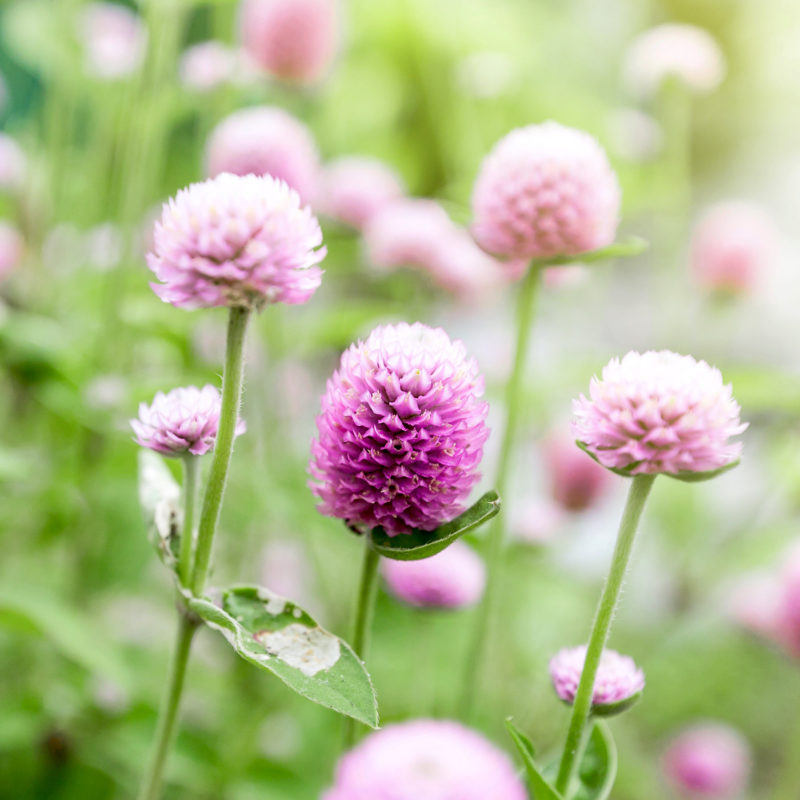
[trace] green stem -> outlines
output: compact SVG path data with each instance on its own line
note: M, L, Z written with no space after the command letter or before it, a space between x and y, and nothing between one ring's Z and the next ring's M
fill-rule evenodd
M169 676L164 692L159 713L159 720L154 747L146 775L137 800L156 800L160 795L165 763L175 735L178 714L190 648L196 625L186 615L180 614L176 639L169 669Z
M353 633L351 643L354 651L362 661L366 661L370 638L377 586L378 568L380 556L371 546L369 540L365 534L364 551L358 596L354 614ZM345 720L344 737L344 748L349 749L355 743L356 733L355 721L348 716Z
M637 475L632 480L620 526L609 572L600 600L592 627L581 677L573 706L565 745L560 764L555 789L566 797L577 763L585 728L590 715L594 685L599 664L608 636L632 549L638 524L648 495L655 479L655 475Z
M194 596L201 596L207 580L213 544L230 463L241 401L244 365L244 345L249 313L248 309L235 307L230 310L227 336L226 357L223 378L221 410L213 457L199 522L193 567L190 584L191 591Z
M783 761L775 787L774 800L796 800L800 794L800 713L795 712L795 720L792 732L787 734Z
M542 265L532 262L523 280L518 298L516 351L512 370L506 389L506 404L507 414L496 475L495 487L504 502L523 398L524 370L527 360L534 317L535 300L540 281ZM477 610L469 656L466 660L461 702L462 716L467 717L471 714L477 681L484 653L490 615L499 578L506 528L507 508L494 519L487 538L487 586L481 602Z
M197 485L199 458L188 453L182 460L183 466L184 523L181 538L178 570L181 586L186 587L191 576L193 549L195 529L194 521L197 495Z

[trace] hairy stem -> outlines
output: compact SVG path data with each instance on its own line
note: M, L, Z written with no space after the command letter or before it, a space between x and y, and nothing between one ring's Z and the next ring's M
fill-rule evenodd
M181 586L187 587L191 574L195 528L194 521L197 496L199 463L200 459L188 453L182 460L183 466L183 484L184 520L181 537L178 570Z

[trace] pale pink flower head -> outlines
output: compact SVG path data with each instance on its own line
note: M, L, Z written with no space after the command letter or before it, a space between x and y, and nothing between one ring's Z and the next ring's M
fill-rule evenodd
M405 191L404 184L397 173L383 162L376 158L356 156L340 157L325 166L321 179L317 207L322 212L360 231L382 208L403 197Z
M24 181L27 166L27 160L23 151L12 137L0 131L0 190L18 190Z
M775 250L777 234L771 221L762 209L748 203L731 201L715 205L706 210L695 229L691 245L691 263L693 275L698 284L711 289L733 292L746 292L755 286L769 266Z
M175 457L190 455L198 456L203 455L213 448L218 430L221 406L221 397L218 390L212 385L207 385L201 389L193 386L174 389L166 394L158 392L150 406L145 403L140 404L138 419L132 419L130 423L136 435L135 439L138 444L166 456ZM236 435L243 433L245 429L244 421L238 420Z
M478 471L488 433L486 422L488 407L481 399L485 388L475 360L468 357L462 341L451 341L446 332L418 323L377 326L365 341L353 344L342 356L340 365L328 382L317 424L319 437L312 442L311 489L320 500L320 512L343 520L352 527L371 529L380 526L391 536L408 533L415 529L431 530L461 513L469 493L480 477Z
M231 81L235 74L237 67L237 57L234 51L222 42L211 40L195 44L186 49L180 57L179 66L179 73L182 84L187 88L195 92L202 93L211 91Z
M338 0L243 0L240 13L240 28L243 47L254 62L279 80L301 84L314 83L326 73L338 50L340 33Z
M558 436L552 436L546 441L544 449L545 467L550 483L552 497L561 507L569 511L582 511L591 507L600 499L610 486L610 479L607 471L585 453L580 450L571 439Z
M641 33L629 46L623 65L624 79L631 90L638 95L647 96L655 94L665 80L671 78L679 80L691 91L697 93L707 93L713 91L723 80L726 70L725 59L717 43L706 30L687 24L666 23Z
M147 257L149 267L162 283L150 285L161 299L178 307L190 309L224 306L262 309L265 304L280 302L291 304L305 303L321 284L322 271L318 265L325 255L319 223L308 207L303 207L297 193L281 181L268 176L239 176L223 173L216 178L184 188L164 206L161 220L154 227L154 250Z
M724 384L720 371L690 356L664 351L632 352L619 359L613 359L603 370L601 379L592 378L589 399L583 395L573 402L572 434L580 445L604 466L627 475L705 473L734 464L741 454L741 442L731 443L730 438L743 432L748 427L739 420L740 408L732 396L731 386Z
M609 245L616 235L620 204L620 191L617 179L600 144L587 133L550 121L513 130L499 141L483 162L473 190L472 202L474 217L472 230L477 242L487 251L498 256L529 259L540 259L563 255L577 255Z
M315 193L318 179L319 158L315 142L310 132L303 123L280 108L265 106L256 106L236 111L221 121L211 133L207 146L207 170L210 177L226 172L236 175L270 175L285 182L298 193L304 202L309 202Z
M85 53L86 70L96 77L105 80L119 79L130 75L141 67L145 57L147 46L147 31L140 17L129 8L120 4L107 2L94 2L86 5L82 12L79 31Z
M19 266L22 259L24 249L24 245L22 237L17 229L12 225L4 220L0 220L0 282Z
M606 649L602 654L595 680L592 698L592 712L598 715L606 715L624 710L637 699L643 690L645 683L644 674L630 657L619 654L615 651ZM552 682L557 695L563 701L570 704L574 703L583 670L586 656L586 645L562 649L550 660L549 669Z
M703 723L687 729L671 742L663 757L662 764L665 775L670 783L683 797L700 799L729 800L741 796L747 786L751 765L751 757L749 745L739 732L727 725L715 723Z
M370 734L352 750L345 754L337 765L334 784L323 796L322 800L527 800L527 792L510 758L480 734L456 722L441 720L419 719L388 726Z
M383 559L381 569L389 591L397 598L410 605L423 608L440 608L457 609L474 605L482 596L486 580L486 570L483 560L464 542L456 541L444 550L428 558L411 561Z

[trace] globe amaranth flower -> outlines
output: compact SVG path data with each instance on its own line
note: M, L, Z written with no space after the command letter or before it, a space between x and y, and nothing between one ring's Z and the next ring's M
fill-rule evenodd
M306 302L320 285L322 272L318 265L325 255L319 223L308 208L302 206L298 194L281 181L268 176L236 176L224 173L215 179L192 185L182 190L164 206L161 221L155 224L154 251L148 255L148 265L162 283L150 285L162 300L187 309L221 306L261 308L266 304L279 302L294 304Z
M776 232L770 219L760 208L744 202L730 201L717 204L706 210L695 229L691 244L691 263L693 276L697 283L711 289L733 292L744 292L753 289L768 268L775 250Z
M243 0L240 13L240 28L243 48L257 65L278 79L293 83L308 84L320 79L328 69L337 51L339 42L339 15L338 0Z
M717 43L707 31L692 25L670 23L657 26L642 33L630 44L624 60L623 76L628 86L636 95L647 96L656 93L666 79L673 78L679 80L691 91L697 93L707 93L713 91L724 79L726 68L725 59Z
M201 389L193 386L174 389L167 393L158 392L151 405L140 403L138 419L132 419L130 423L136 435L135 439L138 444L166 456L176 457L188 455L202 456L213 448L218 429L221 406L221 397L215 386L207 385ZM245 424L240 419L235 430L237 436L245 431Z
M483 162L473 190L472 201L474 220L472 231L479 245L496 256L530 259L540 259L563 255L576 255L609 245L615 237L620 205L620 191L617 179L602 148L590 134L552 122L546 122L513 130L498 142Z
M582 396L573 403L574 418L572 428L574 437L602 465L631 475L712 471L734 463L740 455L741 443L730 443L730 438L744 431L747 426L739 421L740 408L733 398L730 385L724 385L719 370L693 358L668 351L649 351L644 353L630 352L621 359L613 359L603 370L601 379L592 378L589 398Z
M322 513L345 520L350 526L372 528L380 526L392 537L415 529L430 530L458 515L479 476L478 469L488 431L486 426L487 404L481 401L484 389L476 362L467 356L463 342L450 340L445 332L419 323L378 326L365 341L353 344L342 356L339 367L328 382L317 424L319 437L313 441L310 466L312 490L319 499Z
M574 441L558 436L552 436L546 441L544 449L545 463L553 498L561 507L569 511L583 511L595 504L610 485L609 474L592 459L575 446Z
M256 106L235 111L220 122L210 134L207 145L207 170L210 177L226 172L238 175L270 175L285 182L298 193L304 202L310 202L316 190L320 165L316 144L310 131L301 121L279 108L267 106Z
M480 734L453 721L420 719L388 726L367 736L359 745L344 755L337 765L334 786L323 795L324 800L526 800L527 792L509 757Z
M382 573L390 592L399 599L413 606L425 608L447 608L456 609L474 605L482 596L486 581L486 570L483 560L464 542L456 541L444 550L428 558L412 561L384 559L381 564Z
M592 708L594 713L601 714L612 707L620 708L627 701L634 701L644 689L645 682L644 675L631 658L608 649L603 651L595 680L592 698ZM570 704L574 702L583 670L586 656L586 645L563 649L550 660L549 667L551 679L556 693L561 700Z
M683 796L721 800L731 800L741 795L747 786L751 764L751 753L747 742L738 731L727 725L716 723L701 723L682 732L669 746L662 759L662 768L669 782Z

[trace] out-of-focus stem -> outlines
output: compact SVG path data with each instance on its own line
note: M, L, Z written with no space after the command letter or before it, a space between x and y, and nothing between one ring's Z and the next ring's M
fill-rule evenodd
M773 800L796 800L800 795L800 708L796 708L793 729L786 737L782 763L776 784Z
M194 520L197 496L197 479L200 458L188 454L182 459L183 467L184 523L181 537L178 570L181 586L186 587L191 576L194 536L195 531Z

